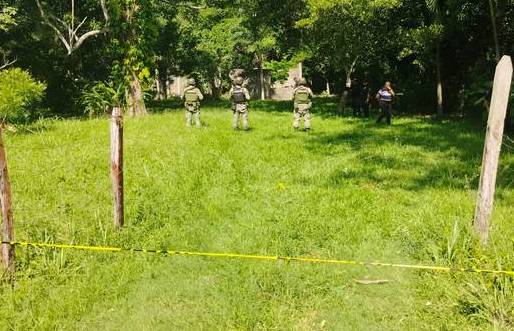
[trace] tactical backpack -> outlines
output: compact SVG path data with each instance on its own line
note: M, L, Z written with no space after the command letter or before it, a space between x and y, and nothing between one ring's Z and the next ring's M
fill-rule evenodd
M308 90L305 88L301 87L295 92L294 99L295 103L300 104L309 104L310 102L310 94Z
M233 100L236 104L246 103L247 101L244 91L242 87L235 87L232 92L232 96Z
M189 104L197 103L199 101L199 97L198 94L195 89L190 89L186 91L185 92L185 102Z

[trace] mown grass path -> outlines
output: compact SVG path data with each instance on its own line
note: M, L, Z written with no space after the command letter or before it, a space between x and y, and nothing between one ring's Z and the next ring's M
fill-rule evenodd
M108 119L51 122L42 132L10 134L6 138L14 192L17 240L24 240L185 250L316 257L438 264L465 263L474 245L469 240L468 230L473 211L482 147L482 131L457 122L434 122L424 118L398 119L392 127L376 126L372 121L317 115L312 133L292 132L290 113L258 111L251 114L252 132L235 132L230 129L230 112L212 107L202 114L207 127L198 131L185 129L183 112L167 112L125 122L126 228L118 234L113 228L108 160ZM315 330L481 329L485 324L469 318L461 304L466 277L382 268L347 267L278 262L260 262L202 258L19 249L20 269L15 291L4 285L0 291L10 309L0 311L1 329L212 330ZM512 182L514 157L507 151L502 161L498 206L494 219L494 249L512 262L513 231ZM389 284L374 286L357 285L354 279L389 279ZM457 223L456 243L449 247Z

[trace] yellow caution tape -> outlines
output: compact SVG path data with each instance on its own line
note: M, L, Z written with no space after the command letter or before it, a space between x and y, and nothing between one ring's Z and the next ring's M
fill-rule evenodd
M72 245L64 244L35 243L25 242L3 242L1 243L16 246L44 248L67 249L102 252L133 252L144 253L161 254L173 256L187 256L217 258L228 258L252 260L263 260L276 261L281 260L289 262L301 262L323 264L352 265L357 266L389 267L392 268L411 269L435 271L444 272L477 273L503 275L514 276L514 270L497 270L472 268L417 265L376 262L367 262L357 261L300 257L278 256L254 255L247 254L229 253L198 252L188 251L163 250L99 246Z

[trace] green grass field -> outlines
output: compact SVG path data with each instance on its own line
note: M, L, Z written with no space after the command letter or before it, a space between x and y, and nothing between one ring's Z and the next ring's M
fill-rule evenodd
M207 125L205 129L185 129L183 111L162 108L153 115L125 122L126 227L119 233L113 229L109 171L109 119L50 121L5 136L13 190L17 241L29 241L274 255L286 255L436 265L453 265L514 269L514 143L507 141L501 164L491 246L481 250L474 237L471 226L480 167L484 130L462 122L437 122L427 118L397 118L392 127L376 126L373 121L330 115L333 104L324 102L313 120L314 130L308 134L291 130L292 114L284 111L284 104L258 103L251 115L252 132L235 132L230 129L231 113L218 106L204 108L202 116ZM1 287L0 330L445 330L506 330L514 328L514 284L510 278L467 274L450 274L398 269L187 257L171 257L125 253L103 253L17 248L18 272L14 288L4 283ZM355 283L360 279L386 279L388 284L367 286Z

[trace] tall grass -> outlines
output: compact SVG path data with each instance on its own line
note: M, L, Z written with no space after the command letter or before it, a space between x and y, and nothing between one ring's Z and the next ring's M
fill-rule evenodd
M507 150L502 160L490 248L479 248L471 228L480 163L483 130L461 122L434 122L428 118L398 118L392 127L376 126L372 120L337 117L329 111L336 106L324 101L314 119L314 131L308 134L293 132L287 104L258 103L250 116L252 132L232 132L229 110L215 105L203 110L204 130L185 129L183 112L163 108L158 114L125 122L127 228L117 233L112 226L107 119L54 121L29 132L21 130L6 137L15 203L16 238L20 240L261 254L287 255L513 269L514 265L513 155ZM14 288L3 284L0 293L8 308L0 309L0 329L48 329L249 330L439 330L512 329L512 280L492 276L449 274L380 268L341 267L280 262L261 262L150 255L93 253L19 248L17 281ZM354 279L389 279L384 286L361 286Z

